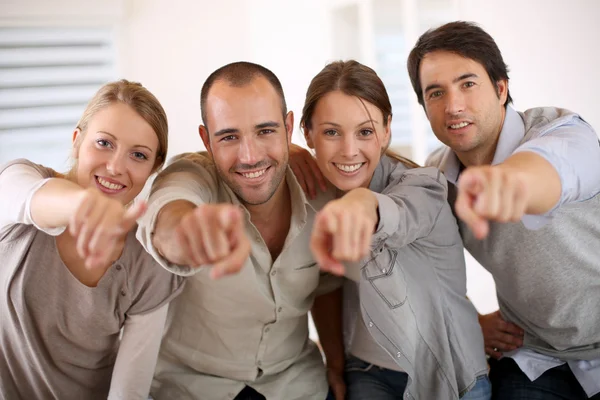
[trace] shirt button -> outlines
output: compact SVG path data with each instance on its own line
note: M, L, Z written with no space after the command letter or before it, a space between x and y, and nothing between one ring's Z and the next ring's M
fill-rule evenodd
M275 276L277 272L278 271L274 270L271 272L271 276Z
M398 357L396 358L401 358L402 354L403 353L397 352L396 356Z
M370 326L368 327L373 327L373 323L371 322L370 321L368 325Z
M121 265L116 265L116 268L119 272L122 268Z
M126 296L126 293L124 289L123 290L122 289L120 293L122 296Z
M278 312L282 312L282 307L279 307L278 310Z
M268 327L266 328L265 329L265 333L268 333L270 330L270 328Z
M383 269L381 270L383 274L386 274L387 272L387 270L385 269Z

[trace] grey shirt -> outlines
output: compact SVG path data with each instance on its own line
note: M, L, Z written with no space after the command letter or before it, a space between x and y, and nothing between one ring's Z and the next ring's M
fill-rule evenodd
M249 214L229 187L220 179L213 163L204 153L189 153L181 156L160 174L154 183L147 213L141 222L138 234L139 239L162 266L173 272L189 276L184 293L170 305L169 322L159 358L152 394L157 399L232 399L248 384L269 399L325 399L327 392L326 375L321 355L314 343L309 340L307 314L316 295L334 289L338 283L333 279L330 284L321 275L309 249L310 234L316 208L334 194L325 194L314 204L309 204L291 170L287 169L286 178L292 201L292 213L289 230L284 247L279 256L274 261L260 234L251 221ZM197 205L209 203L227 203L239 205L244 211L246 232L251 242L251 253L244 266L238 274L217 280L209 278L209 268L193 268L171 264L158 253L152 242L152 234L159 211L168 203L180 199L187 200Z
M344 292L344 308L345 338L348 348L353 339L356 318L362 318L372 336L394 362L410 376L404 398L429 399L457 399L473 386L478 376L486 374L487 370L482 334L475 309L466 296L466 274L463 248L456 221L447 202L447 184L442 174L435 168L407 169L401 162L385 156L376 169L369 187L378 197L380 220L373 239L371 254L363 263L348 265L349 277L357 282L347 282Z
M0 182L3 193L0 202L0 321L0 399L106 399L111 388L111 379L120 347L120 332L129 320L161 308L181 291L182 279L163 270L143 249L132 231L127 237L122 255L106 272L96 287L85 286L72 275L59 256L54 236L60 234L65 228L42 230L33 225L29 208L31 196L47 179L55 176L54 171L22 159L0 168ZM157 352L159 344L155 342L155 349L140 347L139 351Z
M600 286L600 146L595 131L577 115L567 110L555 108L538 108L519 113L508 107L494 158L493 164L501 163L511 155L523 151L531 151L543 157L553 165L559 174L562 186L561 199L547 215L527 215L518 223L491 223L490 233L485 240L477 240L466 225L460 221L461 233L465 246L478 262L492 274L495 281L500 310L504 318L521 326L525 331L524 348L562 360L600 360ZM441 167L450 182L456 183L460 164L455 154L445 146L431 155L428 164ZM451 185L449 200L453 205L456 193ZM600 375L600 369L582 374L595 374L597 382Z

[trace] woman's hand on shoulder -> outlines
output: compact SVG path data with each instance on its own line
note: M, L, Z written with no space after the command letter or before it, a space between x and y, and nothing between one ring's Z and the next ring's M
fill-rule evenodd
M86 267L92 268L104 265L109 262L115 248L124 235L134 227L137 219L145 213L147 206L145 201L137 202L129 208L125 207L121 202L106 196L93 187L82 191L75 213L71 216L68 227L70 234L76 238L76 249L80 257L86 259Z
M327 187L325 179L318 166L314 158L309 151L302 147L295 144L291 143L289 147L289 164L293 172L306 195L313 200L317 195L317 185L324 193L327 189Z
M374 231L378 222L377 199L371 191L360 187L349 192L341 198L330 202L317 214L313 228L310 246L316 261L322 270L338 275L343 275L345 271L342 262L356 262L368 255Z

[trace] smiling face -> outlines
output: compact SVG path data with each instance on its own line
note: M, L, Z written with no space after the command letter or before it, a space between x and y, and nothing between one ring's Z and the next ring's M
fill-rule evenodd
M128 204L140 193L153 170L158 146L158 138L151 126L128 105L121 103L113 103L95 113L90 120L85 132L75 131L74 136L74 157L77 163L74 173L76 182L84 188L95 187L107 195L120 201L124 204Z
M425 110L433 131L439 140L451 148L459 155L482 151L486 152L493 151L504 121L505 111L504 105L507 98L507 81L501 80L494 85L491 81L484 67L478 62L447 51L435 51L425 55L420 65L419 77L423 93Z
M279 95L267 79L259 76L253 79L247 84L240 87L232 86L224 80L217 80L209 91L206 102L206 127L200 126L200 134L207 149L210 153L220 176L244 204L249 205L266 204L283 184L289 157L289 147L293 126L293 115L290 111L285 118L282 114L281 100Z
M379 162L382 153L390 138L390 130L391 118L385 123L382 113L376 106L355 96L349 96L340 91L334 91L328 93L319 99L315 107L310 124L311 128L305 134L308 145L315 150L316 160L321 171L328 180L339 189L345 192L358 187L368 187L375 169Z

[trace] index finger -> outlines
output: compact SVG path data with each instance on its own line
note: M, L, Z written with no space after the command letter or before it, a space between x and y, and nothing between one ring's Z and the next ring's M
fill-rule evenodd
M211 278L217 279L223 276L233 274L238 272L241 270L250 254L251 246L249 240L245 237L240 235L245 235L245 232L238 232L237 236L234 240L235 244L232 250L228 256L213 265L210 274Z
M488 221L481 217L474 211L473 204L473 200L468 193L459 190L455 204L455 211L458 217L466 223L467 225L473 232L478 239L482 239L487 236L489 229Z
M314 258L321 270L332 273L336 275L344 275L345 270L342 264L331 256L332 247L330 230L328 228L328 221L324 214L319 214L316 219L310 241L310 248Z
M482 171L475 169L468 169L461 174L457 183L458 193L455 205L456 214L468 225L478 239L482 239L487 236L489 229L489 225L488 221L476 212L476 203L481 203L486 201L487 199L483 197L486 191L486 181L485 176Z
M147 204L145 200L141 200L136 202L129 208L128 208L124 215L124 218L122 222L118 233L120 234L128 232L134 227L138 219L143 216L147 209Z

